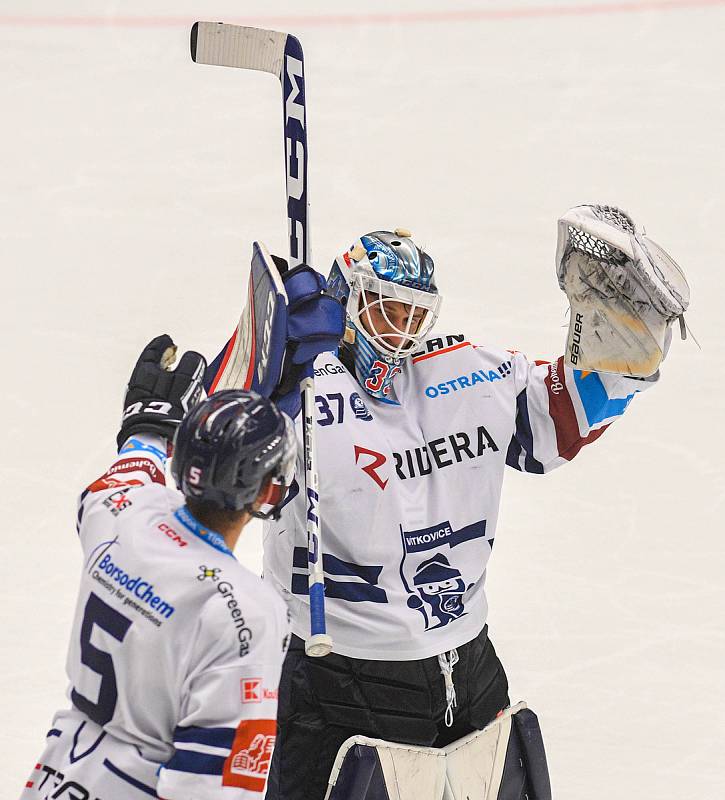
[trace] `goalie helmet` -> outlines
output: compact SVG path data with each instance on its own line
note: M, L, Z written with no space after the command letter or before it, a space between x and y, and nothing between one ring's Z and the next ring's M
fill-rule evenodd
M434 278L434 264L432 258L414 243L409 231L395 228L395 232L378 231L364 235L348 250L335 260L328 281L328 292L340 300L346 310L346 328L344 341L354 357L356 374L361 384L370 395L386 402L396 403L391 395L393 378L399 373L404 359L415 353L437 320L441 302Z
M171 472L178 487L185 496L229 510L245 510L260 518L277 518L288 487L293 479L297 448L296 439L291 420L270 401L253 392L237 390L224 390L215 393L192 409L183 419L175 436Z

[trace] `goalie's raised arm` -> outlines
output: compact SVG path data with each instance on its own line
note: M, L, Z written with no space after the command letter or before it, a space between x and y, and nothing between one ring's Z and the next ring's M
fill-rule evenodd
M521 471L543 474L573 459L583 447L599 438L609 426L624 413L635 394L651 386L655 382L619 375L575 370L565 364L563 356L553 362L530 362L520 353L515 353L512 359L514 379L517 383L516 416L515 431L508 448L506 460L507 465Z

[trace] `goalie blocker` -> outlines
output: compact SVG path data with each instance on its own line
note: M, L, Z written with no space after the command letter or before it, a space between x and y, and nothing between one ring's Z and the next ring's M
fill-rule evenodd
M551 789L542 737L536 715L521 702L504 711L484 729L470 734L443 748L418 747L359 736L349 738L341 747L332 770L325 800L475 800L551 800Z
M312 374L314 358L321 352L335 350L344 330L343 311L337 300L325 294L326 280L312 268L304 264L290 269L284 259L270 254L262 243L254 242L247 300L236 329L224 348L207 370L205 384L208 394L224 389L239 389L252 390L275 401L279 408L294 418L300 411L299 384L304 377Z

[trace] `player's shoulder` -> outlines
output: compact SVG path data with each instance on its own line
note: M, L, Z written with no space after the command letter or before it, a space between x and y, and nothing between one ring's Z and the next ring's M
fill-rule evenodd
M314 363L314 375L316 379L323 379L346 374L347 370L337 355L332 352L324 352L317 356Z
M199 571L198 580L204 587L206 595L203 606L204 639L216 642L233 657L256 659L263 659L268 650L277 651L280 637L287 623L287 608L284 601L271 586L240 564L232 556L224 558L211 558Z
M447 364L475 363L479 364L483 361L490 362L493 366L500 365L504 371L517 351L496 345L486 344L481 344L462 333L456 334L438 334L429 336L422 344L420 350L410 359L417 369L428 369L438 365Z
M125 527L129 525L136 526L143 524L139 522L139 517L164 517L170 515L183 502L183 498L176 488L160 483L143 484L118 482L117 484L101 491L96 506L96 514L109 516L113 521Z

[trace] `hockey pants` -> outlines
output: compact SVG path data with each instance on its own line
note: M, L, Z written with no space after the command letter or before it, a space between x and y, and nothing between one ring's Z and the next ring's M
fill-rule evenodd
M382 661L355 659L333 653L323 659L305 656L303 640L293 635L284 664L279 688L278 731L265 800L323 800L333 763L341 745L348 737L359 734L395 742L426 746L442 747L488 724L509 702L506 674L487 635L486 625L476 638L457 649L459 660L454 666L453 675L457 701L451 728L445 724L446 702L445 684L437 656L415 661Z

